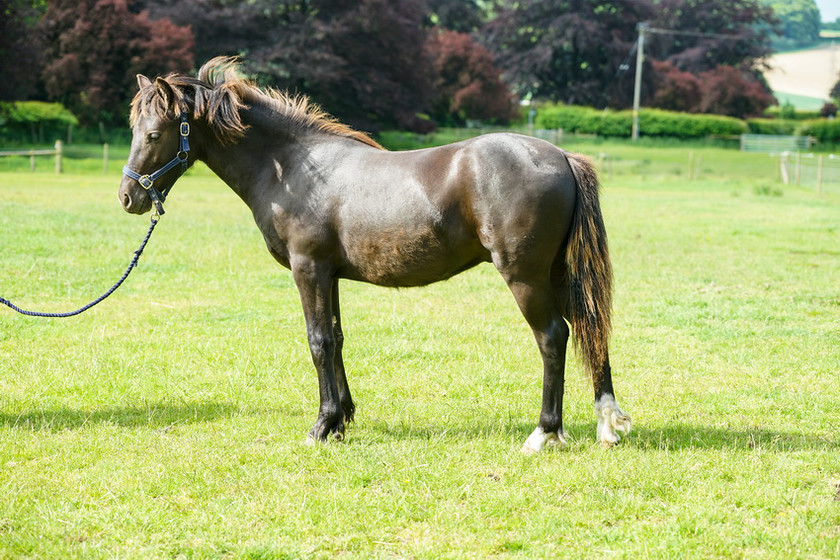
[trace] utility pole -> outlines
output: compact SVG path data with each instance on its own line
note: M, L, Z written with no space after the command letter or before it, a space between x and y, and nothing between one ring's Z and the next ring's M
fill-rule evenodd
M636 63L632 120L632 141L638 140L639 134L639 113L640 103L641 83L644 55L644 48L645 32L650 26L644 22L639 22L637 25L637 30L639 34L638 39L638 43Z

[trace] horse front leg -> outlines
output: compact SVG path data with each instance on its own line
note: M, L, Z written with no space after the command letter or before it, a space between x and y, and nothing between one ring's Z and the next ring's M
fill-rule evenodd
M338 279L334 279L332 290L333 330L335 341L335 351L334 364L339 394L339 398L344 415L345 422L349 422L353 421L355 412L355 405L352 399L347 379L343 358L344 335L342 328L340 311Z
M318 417L307 439L307 443L326 440L331 434L338 440L343 439L345 427L344 418L335 368L336 344L333 317L333 280L331 267L308 258L297 258L291 263L294 277L300 296L306 323L308 341L313 363L318 374L320 403Z

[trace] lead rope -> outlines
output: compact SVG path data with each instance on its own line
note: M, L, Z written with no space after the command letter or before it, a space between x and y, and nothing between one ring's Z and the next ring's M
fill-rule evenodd
M49 313L30 311L22 309L4 298L0 297L0 303L8 307L21 314L34 317L61 318L71 317L80 314L96 305L111 295L124 282L131 272L137 265L139 259L151 236L153 231L159 220L159 215L155 214L152 216L150 226L138 249L134 253L134 255L130 263L120 279L110 288L103 294L95 300L76 310L63 313Z

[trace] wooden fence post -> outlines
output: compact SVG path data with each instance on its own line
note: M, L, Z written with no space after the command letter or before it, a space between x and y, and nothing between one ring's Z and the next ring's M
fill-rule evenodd
M781 177L783 184L788 185L789 183L789 178L787 165L788 163L788 152L783 152L780 157L780 169Z
M103 148L103 174L107 175L108 169L109 149L109 145L108 143L104 143Z
M823 155L818 155L818 159L817 178L816 191L820 195L822 191L823 167Z
M63 144L61 140L57 140L55 144L56 157L55 168L55 172L58 174L62 173L62 152Z

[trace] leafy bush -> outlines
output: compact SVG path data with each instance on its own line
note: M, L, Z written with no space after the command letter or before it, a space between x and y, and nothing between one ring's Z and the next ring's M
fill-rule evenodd
M798 125L797 121L785 119L775 119L758 118L754 119L749 119L747 122L749 128L749 132L756 134L781 135L793 135Z
M435 93L433 104L433 116L438 123L462 125L469 120L481 120L499 123L507 123L516 116L517 104L501 78L500 72L493 64L493 55L468 34L442 30L430 34L427 45L435 75L433 86Z
M741 118L761 115L775 100L768 88L758 78L752 71L747 71L726 65L720 65L710 70L700 73L698 77L702 86L702 100L699 108L701 113L708 114L726 115Z
M768 107L764 112L764 116L771 118L780 118L792 120L808 120L820 118L819 110L798 110L791 104L786 103L785 105Z
M820 117L826 118L830 117L835 118L838 112L838 106L831 102L826 102L819 111Z
M6 138L16 140L30 140L34 142L50 141L57 137L63 136L68 126L73 126L79 124L76 116L59 103L49 103L37 101L0 102L0 129Z
M655 92L649 106L667 110L674 111L699 112L703 96L703 85L696 74L680 70L670 62L652 59L651 64L653 72L653 79L656 86Z
M680 113L654 109L642 109L639 118L640 133L647 136L686 138L701 138L709 136L725 136L738 135L747 131L746 122L736 118L714 115ZM540 108L535 121L536 127L547 129L561 129L572 132L605 136L630 136L632 128L632 111L622 111L598 110L586 107L559 105Z
M38 123L42 122L65 125L78 125L78 119L60 103L49 103L37 101L15 101L17 102L0 103L0 126L27 125L31 123Z
M804 121L796 132L801 135L813 136L821 143L835 144L840 143L840 119L816 119L814 120Z

